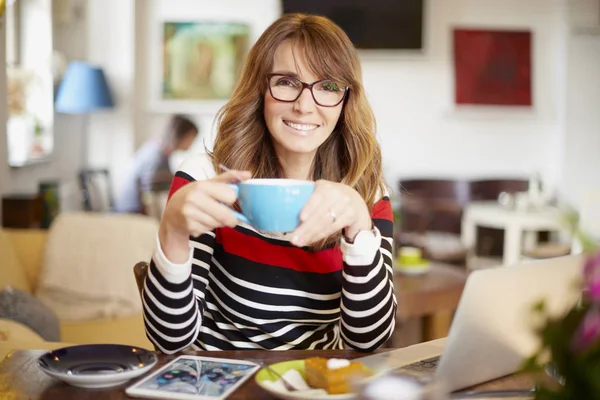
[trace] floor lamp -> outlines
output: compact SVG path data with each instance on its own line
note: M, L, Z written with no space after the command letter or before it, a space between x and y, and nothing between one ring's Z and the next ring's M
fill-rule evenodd
M55 104L55 110L60 113L71 114L84 114L85 122L82 143L82 167L87 167L87 149L89 121L89 114L98 110L108 108L114 107L114 103L106 78L102 69L84 62L77 61L71 63L65 73L58 89Z
M81 158L82 174L88 167L88 155L87 151L89 128L89 114L96 111L114 107L114 103L103 69L84 62L76 61L69 64L58 89L55 101L55 110L60 113L71 114L82 114L84 117L84 131L82 132L81 147ZM89 206L89 194L84 193L84 200ZM102 170L108 175L107 170Z

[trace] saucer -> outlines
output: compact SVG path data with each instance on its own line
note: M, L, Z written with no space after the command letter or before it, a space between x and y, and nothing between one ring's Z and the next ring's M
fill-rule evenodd
M431 270L431 266L430 262L426 261L419 264L404 265L397 262L395 265L395 270L399 273L407 275L422 275L427 273Z
M158 359L154 352L139 347L113 344L92 344L66 347L48 352L38 358L38 364L41 370L47 374L71 385L86 388L103 388L115 386L122 384L149 371L156 363Z

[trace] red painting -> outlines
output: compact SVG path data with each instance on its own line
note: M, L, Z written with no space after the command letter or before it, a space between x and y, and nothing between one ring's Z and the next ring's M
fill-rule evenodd
M455 100L456 104L471 105L527 106L532 106L532 74L531 51L532 44L530 31L514 31L463 29L454 29Z

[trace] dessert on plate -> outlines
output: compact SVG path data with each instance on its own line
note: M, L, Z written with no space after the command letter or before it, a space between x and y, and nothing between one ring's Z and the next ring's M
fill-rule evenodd
M341 394L353 392L352 383L371 375L369 371L359 362L352 361L345 359L329 359L321 357L312 357L305 360L305 374L308 385L314 388L322 389L326 390L329 394Z

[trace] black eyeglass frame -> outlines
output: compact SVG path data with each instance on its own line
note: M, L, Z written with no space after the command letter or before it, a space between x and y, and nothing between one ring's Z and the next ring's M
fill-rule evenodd
M316 81L312 83L307 83L295 77L283 74L271 73L266 76L268 90L273 98L278 101L291 103L297 101L302 94L304 90L308 88L311 95L316 104L322 107L334 107L338 105L343 102L350 88L348 86L344 86L344 92L340 100L336 104L332 105L324 105L318 102L313 92L313 86L319 83L326 81L331 81L331 79L324 79ZM273 95L272 90L270 83L272 77L279 76L294 79L301 83L302 87L298 94L296 98L292 100L282 100L278 98Z

